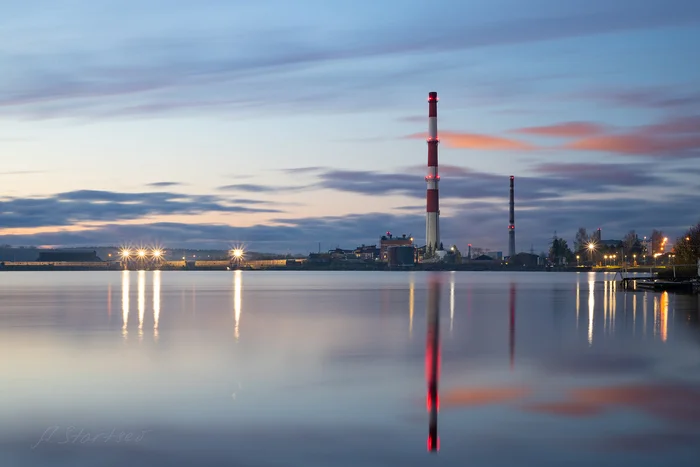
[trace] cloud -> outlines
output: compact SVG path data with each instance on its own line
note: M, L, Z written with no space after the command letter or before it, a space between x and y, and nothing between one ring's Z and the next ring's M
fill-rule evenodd
M566 122L547 126L530 127L513 130L514 133L526 134L540 136L567 138L576 137L583 137L601 134L605 131L605 127L598 124L587 122Z
M697 88L677 85L672 87L665 86L645 87L635 89L595 90L571 94L569 97L587 100L594 100L617 107L626 107L668 110L672 109L685 110L697 109L700 104L700 92Z
M524 17L499 9L476 12L467 5L452 4L439 29L424 27L424 17L433 10L424 5L386 5L399 20L394 23L381 22L382 14L347 19L347 27L322 36L323 25L309 26L307 14L294 26L274 27L255 20L256 29L221 22L221 18L234 17L236 11L222 4L202 12L202 23L213 24L207 31L193 31L190 16L173 9L168 21L169 31L162 31L160 40L150 39L151 31L134 27L113 37L104 37L89 27L103 19L87 11L76 32L84 39L80 42L60 41L52 48L52 29L25 29L21 20L14 25L18 34L30 35L49 45L36 52L15 47L0 60L0 68L14 70L1 81L5 94L0 100L0 114L11 117L40 118L109 118L128 116L222 111L250 116L252 112L285 112L366 110L367 90L380 91L386 103L396 95L392 88L424 74L428 64L437 63L440 71L451 65L434 58L435 52L460 51L502 45L521 44L608 33L698 23L700 12L695 2L649 0L643 4L622 0L615 2L588 2L586 8L554 2ZM275 8L293 24L297 7L281 2ZM146 8L138 12L143 21L157 23L158 8ZM264 17L267 6L252 6L247 17ZM333 16L332 6L314 7L317 13ZM59 27L62 17L57 15L52 26ZM116 11L115 22L128 14Z
M325 169L325 167L316 166L307 167L291 168L280 169L282 172L290 174L296 174L313 173L321 171Z
M277 213L282 212L274 209L253 208L237 201L208 195L186 195L167 192L145 193L129 193L89 190L81 190L61 193L46 197L22 198L0 198L0 212L2 216L4 228L16 228L56 226L65 226L89 222L103 222L138 219L145 216L179 214L196 214L208 212Z
M184 185L180 182L169 182L166 181L162 182L155 182L147 184L146 186L153 187L164 187L162 188L169 187L180 186Z
M536 147L528 143L500 137L481 134L465 133L446 131L441 131L439 134L440 141L449 148L490 150L531 150ZM417 133L406 136L406 138L413 139L425 139L428 137L427 133Z
M592 163L543 163L533 167L534 171L546 177L558 177L588 182L597 187L602 185L624 187L661 185L665 180L656 173L656 169L653 165L641 164L632 165L628 164Z
M700 116L687 116L672 119L655 124L641 126L625 132L588 137L571 142L563 146L564 149L580 151L616 153L621 155L646 156L671 159L672 158L693 158L700 157Z
M24 175L28 175L46 173L45 171L27 170L22 170L18 171L10 171L0 172L0 176L7 176Z
M306 186L280 186L256 184L232 184L218 187L217 190L222 191L234 191L258 193L277 193L286 192L301 191L309 188Z
M0 242L17 245L109 245L111 241L147 239L155 235L169 246L225 248L233 241L246 241L263 251L304 253L317 250L319 240L326 247L341 245L349 247L376 242L381 232L392 231L415 235L420 243L425 227L424 204L425 195L424 166L408 166L390 172L362 171L314 168L309 180L309 191L325 189L371 196L404 196L396 211L362 213L367 203L358 206L359 213L342 216L301 217L290 214L275 216L261 225L243 228L225 225L166 223L119 226L117 221L140 219L149 215L192 214L207 212L280 212L266 208L266 202L221 196L186 195L175 193L126 193L103 191L76 191L43 198L5 198L0 200L0 209L5 227L43 227L89 222L114 222L109 225L82 232L44 232L33 235L4 236ZM535 165L531 176L516 176L516 245L519 251L529 250L532 243L539 251L545 248L554 229L571 244L578 227L603 227L605 238L620 238L631 229L647 233L660 228L673 238L697 222L697 206L700 202L697 190L685 188L680 180L669 181L666 173L645 164L607 164L603 165L551 163ZM444 241L462 246L467 243L486 248L503 248L507 241L508 197L508 173L489 173L458 166L446 165L442 167L441 194L441 231ZM645 193L656 186L667 190L640 204L640 188ZM256 184L257 193L272 193L280 188Z

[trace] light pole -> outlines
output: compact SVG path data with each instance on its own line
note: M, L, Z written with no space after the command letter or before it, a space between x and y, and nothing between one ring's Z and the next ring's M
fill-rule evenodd
M576 255L577 263L577 267L580 267L580 255Z
M595 244L592 242L588 244L588 246L590 262L593 263L593 253L595 249Z

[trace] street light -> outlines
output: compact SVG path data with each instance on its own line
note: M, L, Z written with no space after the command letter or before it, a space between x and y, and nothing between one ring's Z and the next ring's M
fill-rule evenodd
M592 256L595 249L595 244L592 242L588 244L589 256L591 262L593 262L593 258Z

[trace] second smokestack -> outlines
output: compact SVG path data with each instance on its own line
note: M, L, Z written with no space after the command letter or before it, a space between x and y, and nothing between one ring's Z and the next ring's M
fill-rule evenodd
M515 256L515 236L514 213L514 176L510 175L510 204L509 208L510 212L509 223L509 257Z

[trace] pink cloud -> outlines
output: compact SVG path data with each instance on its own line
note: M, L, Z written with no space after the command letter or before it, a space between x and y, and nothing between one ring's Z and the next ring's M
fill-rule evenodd
M579 137L586 137L601 134L605 132L605 127L598 124L587 122L566 122L545 126L520 128L512 131L516 133L534 135L539 136L572 138Z
M536 147L528 143L505 138L480 134L466 133L447 131L439 132L439 137L442 143L448 148L469 149L496 150L531 150ZM417 133L407 136L407 138L416 139L422 139L427 138L427 134L423 133Z
M696 157L700 149L700 117L692 116L672 119L658 124L648 125L623 133L592 136L583 138L564 145L563 149L579 151L609 152L627 155L686 157Z

